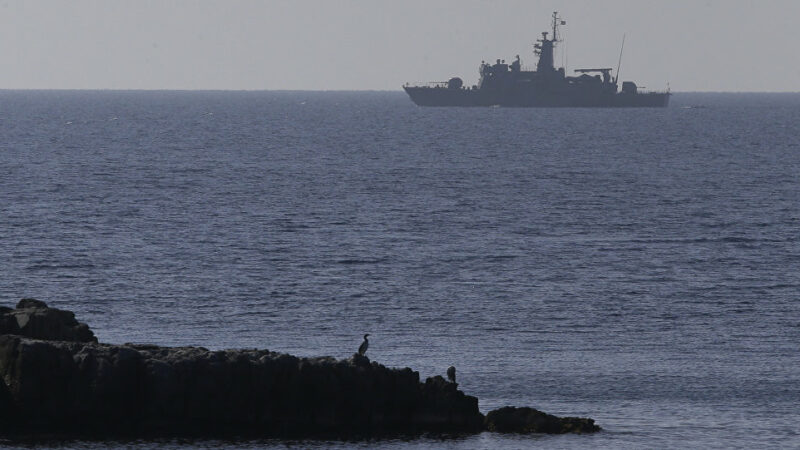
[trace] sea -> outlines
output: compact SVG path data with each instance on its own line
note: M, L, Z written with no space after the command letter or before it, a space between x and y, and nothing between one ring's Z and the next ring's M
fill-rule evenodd
M800 448L800 94L675 93L667 109L419 108L402 92L144 91L5 91L0 91L0 289L5 307L30 296L75 313L103 342L264 349L304 356L350 357L370 332L369 358L389 367L413 367L423 379L455 366L461 390L478 398L481 412L508 405L533 407L555 415L593 417L604 431L583 435L514 435L426 436L353 440L62 440L33 443L0 441L0 445L72 448L380 448L384 449L653 448Z

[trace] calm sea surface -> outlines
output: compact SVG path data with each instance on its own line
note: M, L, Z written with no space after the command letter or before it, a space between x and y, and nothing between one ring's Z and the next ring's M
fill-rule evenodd
M140 448L238 447L487 448L719 448L800 447L800 95L675 94L668 109L427 109L415 107L402 93L236 92L0 92L0 292L7 307L29 296L75 312L104 342L265 348L299 355L349 357L366 332L372 333L369 357L388 366L413 367L425 378L456 365L462 390L479 398L482 412L504 405L532 406L550 413L593 417L606 430L596 435L519 437L485 434L449 440L428 437L410 441L332 442L245 441L65 442L67 448L125 445Z

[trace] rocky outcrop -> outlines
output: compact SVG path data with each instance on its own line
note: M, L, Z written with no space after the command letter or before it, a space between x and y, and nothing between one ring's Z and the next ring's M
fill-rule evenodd
M0 334L9 334L20 335L45 340L84 342L97 342L96 337L87 325L76 320L73 312L50 308L44 302L34 299L22 299L17 305L15 309L0 306Z
M439 377L420 383L419 374L409 369L390 369L357 355L347 360L327 358L302 358L261 350L212 351L195 347L170 348L136 345L114 345L36 340L20 336L0 335L0 372L15 407L19 426L33 430L63 430L89 432L220 432L255 433L267 435L305 435L319 433L362 433L443 430L468 432L482 430L483 422L477 399L466 395Z
M216 435L233 433L263 436L307 436L320 434L347 437L360 434L440 431L473 433L485 430L528 432L592 432L581 420L596 428L590 419L561 419L527 408L494 410L485 419L478 409L478 400L459 391L457 384L436 376L421 382L417 371L388 368L357 354L343 361L332 358L300 358L286 354L254 349L214 351L198 347L162 347L150 345L112 345L99 343L85 324L79 324L71 312L49 308L42 302L30 299L21 301L15 309L0 309L0 430L4 433L77 433L94 435L191 434Z
M575 433L588 433L600 431L600 427L594 424L594 419L570 417L558 417L527 407L518 408L514 407L504 407L492 411L487 414L485 421L487 430L496 432L515 433L547 433L552 434Z

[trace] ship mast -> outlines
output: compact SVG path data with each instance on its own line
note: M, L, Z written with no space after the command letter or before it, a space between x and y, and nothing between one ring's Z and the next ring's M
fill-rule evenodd
M567 23L559 17L557 12L554 12L552 16L552 38L548 39L548 32L542 32L542 39L539 39L535 45L534 43L535 53L540 57L537 65L537 72L543 73L547 73L555 71L553 54L555 45L559 40L558 29L559 25L564 25Z
M560 41L558 33L558 28L559 24L564 25L567 23L560 18L559 19L557 11L553 13L552 18L552 22L553 36L552 40L554 43Z

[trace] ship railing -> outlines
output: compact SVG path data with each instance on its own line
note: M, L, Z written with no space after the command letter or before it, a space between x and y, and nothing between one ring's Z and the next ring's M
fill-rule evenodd
M405 83L402 87L424 88L422 87L431 88L448 88L448 82L444 81L445 82L413 82Z
M669 91L667 90L647 90L639 88L638 90L637 88L637 94L642 95L653 95L669 93Z

